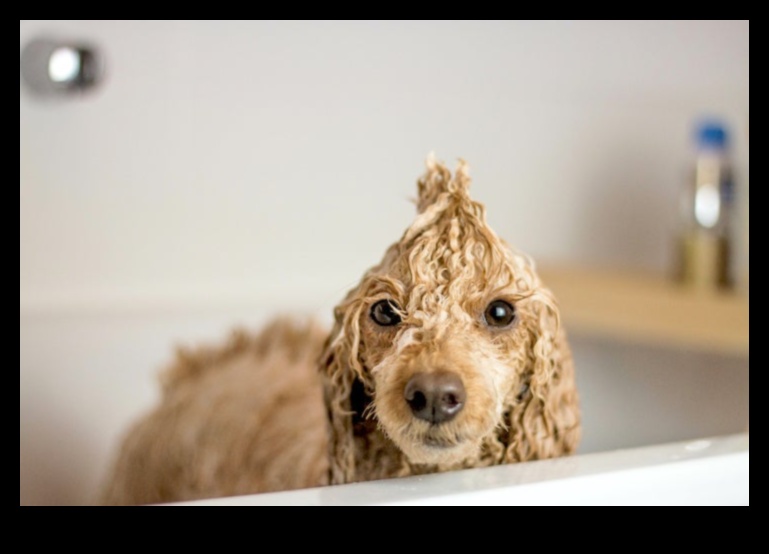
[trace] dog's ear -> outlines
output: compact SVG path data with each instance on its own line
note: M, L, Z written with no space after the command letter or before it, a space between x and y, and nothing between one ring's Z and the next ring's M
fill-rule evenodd
M330 471L329 484L349 483L357 480L356 466L355 435L356 423L363 420L363 413L370 402L363 379L363 369L358 359L360 344L360 335L359 322L362 303L351 299L354 290L343 303L335 308L335 324L326 342L321 359L320 368L324 389L324 397L328 418Z
M555 457L573 452L580 438L580 417L577 392L575 387L573 360L565 334L561 326L557 305L549 291L544 290L531 298L531 312L526 322L529 348L522 384L518 391L511 391L506 413L508 428L505 462L514 462Z

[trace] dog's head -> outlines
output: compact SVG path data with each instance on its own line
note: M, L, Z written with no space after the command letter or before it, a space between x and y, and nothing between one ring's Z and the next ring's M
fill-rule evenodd
M424 176L419 181L418 217L400 240L389 248L380 264L371 269L335 310L335 324L321 359L331 431L331 483L349 482L373 477L361 474L361 459L394 450L401 456L393 474L408 474L408 468L430 466L434 469L476 466L554 456L573 451L579 436L579 419L570 353L560 326L557 306L551 293L541 283L529 258L510 249L487 225L483 206L468 197L469 178L463 161L454 174L431 158ZM381 441L364 435L378 433Z

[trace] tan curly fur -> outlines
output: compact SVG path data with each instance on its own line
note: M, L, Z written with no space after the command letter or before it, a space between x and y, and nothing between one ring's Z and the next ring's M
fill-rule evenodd
M507 246L487 225L483 206L468 197L470 178L462 160L454 174L430 156L425 173L418 182L418 216L402 237L334 310L335 324L327 336L315 325L279 320L255 337L239 331L224 347L179 353L176 363L164 375L164 397L159 407L129 431L101 500L115 504L161 502L335 484L553 457L574 452L581 432L572 360L553 294L542 284L530 259ZM404 398L405 385L417 373L452 372L460 377L467 395L462 409L453 419L437 424L415 417ZM515 321L501 329L487 324L484 315L487 305L500 299L515 307ZM394 326L379 326L371 317L371 307L380 300L391 300L402 321Z

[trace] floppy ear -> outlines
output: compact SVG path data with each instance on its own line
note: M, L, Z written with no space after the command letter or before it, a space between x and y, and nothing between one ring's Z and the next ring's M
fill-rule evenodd
M529 348L523 386L510 401L509 416L509 434L505 457L506 462L522 461L555 457L574 452L580 437L580 418L577 392L574 381L574 371L572 355L564 332L560 325L560 318L556 304L549 291L542 290L532 302L533 311L528 323Z
M324 387L324 396L328 418L330 471L329 484L351 483L357 481L355 438L355 430L364 419L363 413L371 400L366 391L369 390L364 382L362 365L359 360L360 338L359 321L363 303L359 301L351 301L352 291L343 303L335 308L335 325L326 342L321 359L321 375Z

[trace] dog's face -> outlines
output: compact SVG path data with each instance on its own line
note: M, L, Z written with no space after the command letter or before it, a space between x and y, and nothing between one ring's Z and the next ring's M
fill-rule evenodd
M543 415L542 404L526 409L533 394L544 398L548 380L559 379L559 355L555 346L559 317L552 297L540 282L529 259L507 247L486 225L483 207L467 197L467 176L462 165L453 178L444 166L432 163L420 183L419 216L400 241L390 247L381 263L370 270L335 312L337 325L328 345L329 359L351 379L363 384L369 400L361 417L375 421L382 432L399 448L409 463L444 466L471 465L485 456L493 437L508 435L520 443L524 434L553 432L543 428L510 430L510 426L522 426L523 418ZM330 382L343 383L343 377L332 374ZM497 442L499 449L509 448L509 441Z
M363 299L360 315L360 362L368 382L373 383L372 402L366 415L376 418L382 429L413 464L454 464L469 458L477 458L483 440L505 424L505 409L527 393L532 342L531 319L538 315L532 307L535 291L528 285L515 280L510 252L493 251L494 246L472 241L479 255L468 258L462 247L474 248L470 245L439 245L440 254L425 267L436 269L417 272L410 271L407 260L424 255L423 242L418 240L379 268L378 272L367 277L360 290Z

